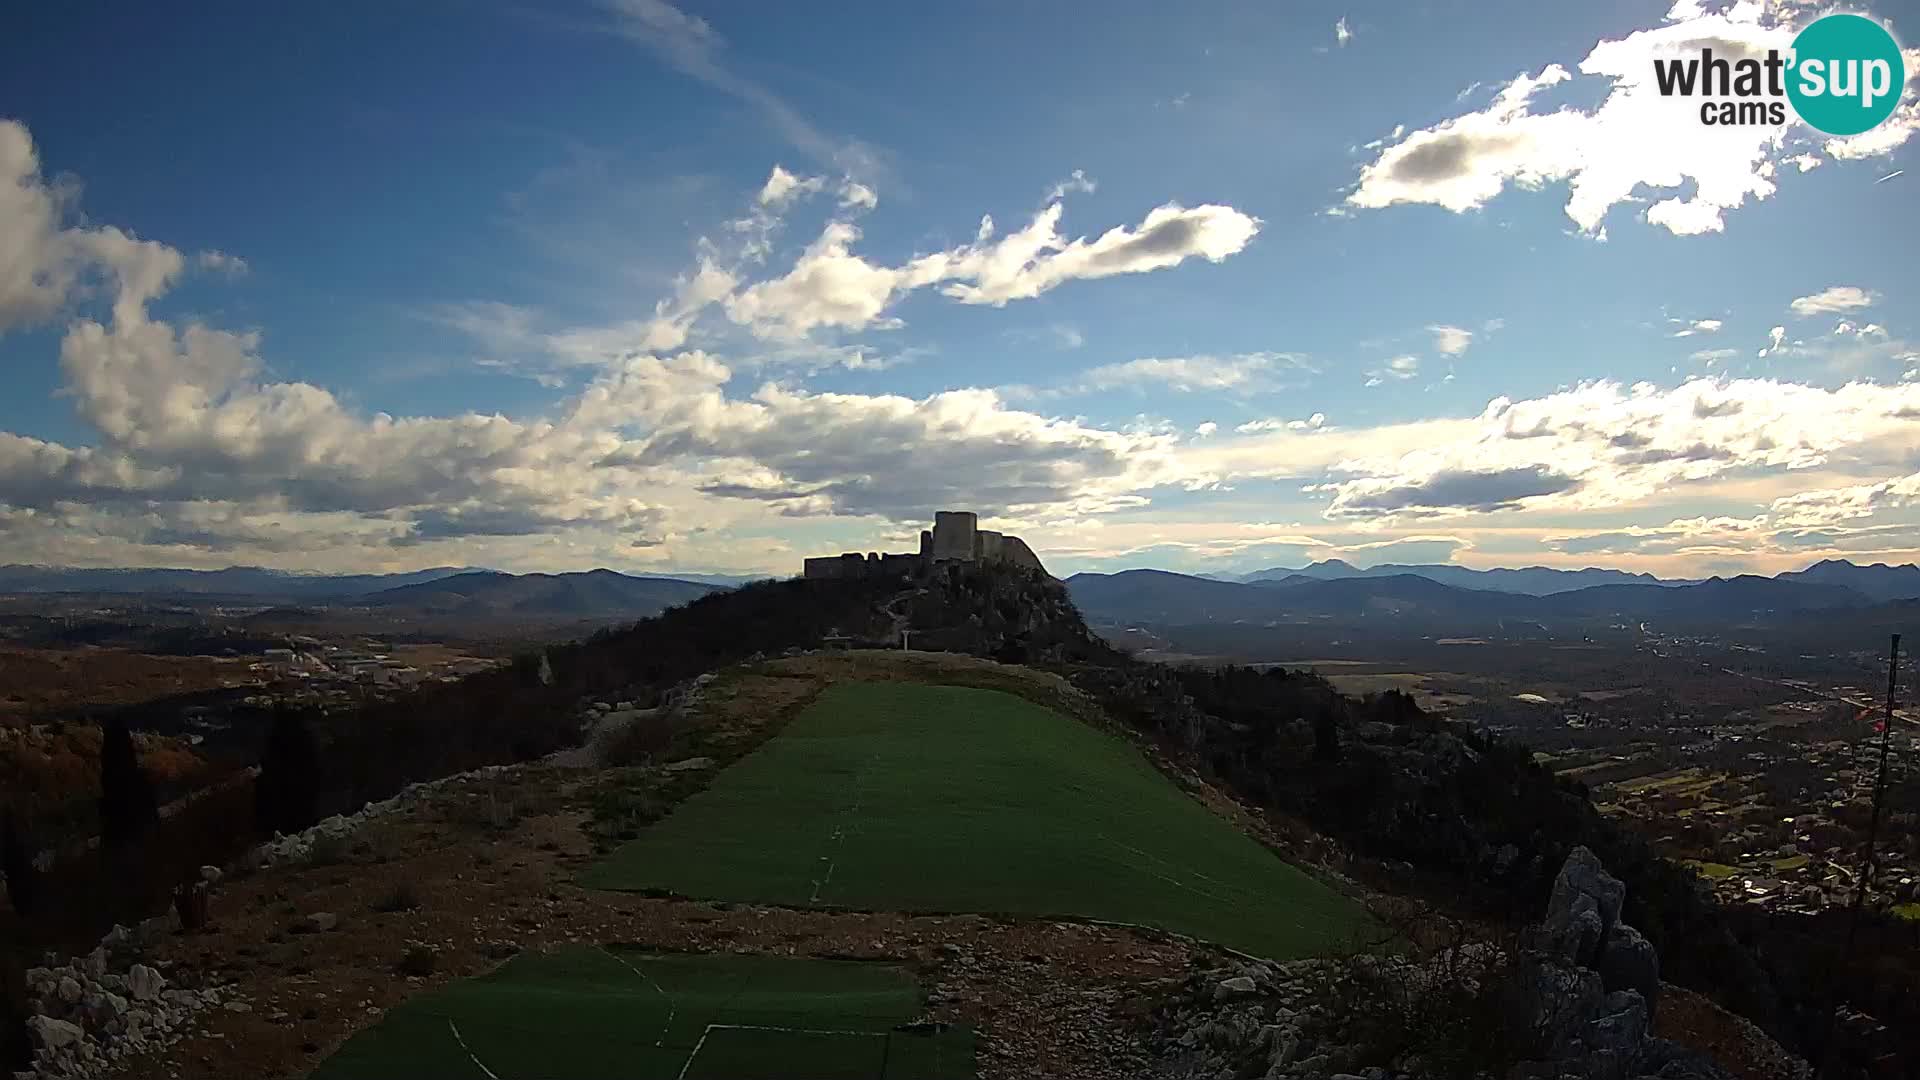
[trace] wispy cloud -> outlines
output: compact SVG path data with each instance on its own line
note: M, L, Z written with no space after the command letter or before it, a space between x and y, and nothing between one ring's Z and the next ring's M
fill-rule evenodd
M663 0L601 0L602 6L614 16L610 30L645 47L684 74L757 108L785 141L822 164L829 164L851 176L868 182L883 170L877 152L857 140L829 136L768 87L739 74L720 59L728 43L710 23Z

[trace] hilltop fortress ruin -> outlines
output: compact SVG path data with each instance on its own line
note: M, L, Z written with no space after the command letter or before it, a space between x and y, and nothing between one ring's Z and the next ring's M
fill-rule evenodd
M906 576L929 570L943 563L1002 563L1046 572L1042 564L1027 544L1018 537L978 528L977 514L967 511L938 511L932 529L921 531L918 553L845 553L840 555L807 558L804 562L804 578L823 579L881 576Z

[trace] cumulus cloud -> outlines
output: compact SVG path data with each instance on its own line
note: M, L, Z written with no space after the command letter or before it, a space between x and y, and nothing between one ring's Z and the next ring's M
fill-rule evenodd
M1596 44L1573 72L1557 62L1509 80L1489 105L1391 140L1362 171L1346 205L1374 209L1405 203L1437 205L1459 213L1481 207L1511 185L1532 190L1562 180L1568 184L1567 214L1582 232L1602 239L1604 218L1616 205L1639 201L1641 188L1691 192L1654 198L1643 214L1646 221L1682 236L1723 230L1726 212L1775 194L1779 166L1806 156L1788 154L1789 143L1807 130L1790 110L1789 125L1702 125L1695 99L1661 96L1654 81L1654 59L1697 57L1702 47L1731 58L1789 49L1801 11L1787 7L1745 2L1713 14L1680 0L1660 26ZM1838 159L1883 153L1907 141L1918 121L1906 115L1920 105L1909 101L1895 120L1852 140L1829 140L1822 149ZM1547 108L1541 103L1551 89L1577 79L1602 93L1598 106Z
M1472 331L1452 325L1431 325L1426 328L1435 338L1434 348L1444 355L1455 356L1465 353L1472 343L1474 336Z
M1189 208L1170 203L1150 211L1137 227L1117 226L1093 239L1065 239L1058 230L1063 206L1057 200L1038 213L1025 228L996 239L992 219L983 219L975 242L889 266L873 262L853 250L862 232L850 222L831 221L784 276L751 285L725 301L728 316L761 337L792 340L821 328L855 330L892 324L881 315L900 295L935 285L942 294L963 304L1001 306L1011 301L1036 297L1064 283L1170 268L1194 257L1217 263L1242 250L1259 230L1260 220L1227 206L1205 205Z
M1769 344L1761 348L1755 355L1759 358L1765 358L1781 349L1785 340L1786 330L1784 326L1775 326L1769 329Z
M1870 307L1878 298L1874 293L1856 286L1832 286L1818 293L1794 299L1789 305L1794 314L1802 317L1824 313L1842 313Z
M826 183L823 177L800 177L776 164L755 200L761 205L776 208L783 207L798 198L821 191Z
M1681 327L1672 333L1671 337L1680 338L1698 335L1716 333L1722 329L1724 321L1717 319L1701 319L1693 320L1672 319L1668 322Z
M813 394L766 383L744 400L723 390L731 371L710 357L638 358L597 388L590 409L608 410L645 431L600 459L602 470L699 465L706 471L700 490L729 498L759 500L799 513L878 513L909 520L950 505L973 505L990 514L1047 506L1084 512L1137 501L1130 493L1169 475L1175 435L1120 433L1010 408L991 390L952 390L920 399L889 395Z
M540 312L523 306L487 301L439 305L422 312L424 318L467 334L484 349L483 364L535 373L565 368L602 365L640 353L673 350L685 345L695 322L706 309L726 298L738 284L734 273L703 257L692 272L676 279L671 296L656 302L652 317L597 325L548 326Z
M1833 390L1771 380L1695 378L1671 389L1600 381L1533 400L1494 399L1476 420L1438 434L1423 431L1413 448L1385 456L1358 443L1350 457L1330 464L1332 473L1347 475L1318 487L1333 496L1329 516L1436 515L1524 505L1568 509L1622 506L1699 481L1741 473L1803 470L1844 461L1855 467L1877 467L1920 449L1920 386L1891 387L1858 381ZM1372 440L1384 446L1410 441L1375 432Z
M1304 419L1266 419L1251 421L1239 425L1234 429L1241 434L1252 434L1284 430L1296 432L1314 431L1324 427L1327 419L1324 413L1316 412Z
M1350 41L1353 36L1346 17L1342 16L1336 22L1334 29L1335 37L1337 45L1343 47Z

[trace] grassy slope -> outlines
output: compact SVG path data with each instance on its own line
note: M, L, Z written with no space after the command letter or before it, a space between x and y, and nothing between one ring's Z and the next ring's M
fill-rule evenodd
M996 691L896 683L836 685L767 744L729 768L709 787L589 872L584 884L607 888L671 890L682 895L803 907L1079 916L1156 926L1276 958L1324 952L1366 926L1358 907L1276 856L1170 784L1127 743L1027 701Z
M750 1080L793 1073L858 1080L955 1080L973 1075L972 1035L959 1029L932 1036L887 1033L917 1015L921 997L911 974L897 966L869 963L730 955L672 956L584 946L520 956L491 975L454 984L407 1002L349 1042L313 1074L313 1080L380 1080L391 1078L483 1076L476 1059L504 1080L537 1076L564 1080L618 1076L646 1080L674 1080L685 1069L688 1080ZM709 1031L711 1023L742 1027ZM800 1031L745 1030L770 1026Z

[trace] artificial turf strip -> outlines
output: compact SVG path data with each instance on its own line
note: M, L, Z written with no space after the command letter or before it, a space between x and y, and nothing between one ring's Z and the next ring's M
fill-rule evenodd
M421 1077L577 1080L765 1080L769 1077L805 1077L817 1080L970 1080L975 1075L973 1033L961 1028L923 1035L893 1030L920 1013L921 995L910 972L889 964L737 955L658 955L628 949L570 946L550 952L523 954L489 975L448 985L397 1006L376 1026L356 1035L312 1075L313 1080L413 1080Z
M663 889L691 897L792 906L921 912L971 912L1082 917L1154 926L1278 959L1323 953L1368 929L1359 907L1284 861L1171 784L1126 743L1049 709L998 691L901 683L849 683L833 687L762 747L723 771L710 786L586 872L584 884L608 889Z

